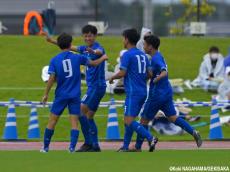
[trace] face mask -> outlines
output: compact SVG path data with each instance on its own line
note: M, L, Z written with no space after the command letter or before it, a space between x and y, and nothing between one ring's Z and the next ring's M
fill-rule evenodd
M211 60L217 60L219 56L219 54L217 53L210 53L210 56Z

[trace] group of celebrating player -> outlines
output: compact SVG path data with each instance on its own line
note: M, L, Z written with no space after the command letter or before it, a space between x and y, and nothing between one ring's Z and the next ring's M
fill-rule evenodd
M41 152L48 152L51 139L57 122L64 109L68 107L71 125L69 152L75 152L77 142L79 134L78 125L79 120L85 141L77 152L101 152L98 140L98 133L97 126L94 120L94 115L97 110L101 100L105 94L106 87L105 74L105 60L108 59L102 46L96 41L97 31L96 27L91 25L87 25L82 28L83 37L86 45L80 46L72 46L72 36L63 33L55 40L47 36L47 41L59 46L62 52L53 58L50 62L48 71L50 75L42 102L46 103L50 89L55 81L58 83L55 91L55 97L50 113L49 121L44 134L44 145ZM192 128L186 121L181 118L176 116L176 112L173 102L173 95L171 86L168 79L167 65L158 49L160 45L160 39L154 35L145 36L144 41L144 52L135 47L140 37L136 29L127 29L122 33L124 46L127 50L121 58L121 62L120 71L114 75L109 80L111 85L115 79L124 78L124 84L126 93L124 118L125 128L123 146L117 151L121 152L140 151L145 138L149 144L149 152L153 151L158 141L148 130L148 124L154 117L159 110L163 111L166 116L174 123L182 128L194 137L198 147L202 146L202 141L199 133ZM80 65L86 65L86 80L88 89L81 101L81 82ZM131 148L129 147L134 130L137 134L136 144ZM147 94L147 82L150 78L150 87ZM135 120L139 113L141 117L140 123ZM152 59L148 59L146 54L150 55ZM72 51L78 52L78 54L73 53Z

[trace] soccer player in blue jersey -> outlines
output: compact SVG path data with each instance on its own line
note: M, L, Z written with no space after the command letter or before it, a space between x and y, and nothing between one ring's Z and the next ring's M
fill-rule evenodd
M94 120L94 116L97 110L101 100L105 94L106 90L105 71L105 62L102 63L96 67L92 67L88 66L86 70L86 80L88 88L86 94L83 96L82 101L81 108L82 116L80 120L84 131L85 139L86 137L85 142L81 147L79 151L92 151L99 152L100 150L99 144L98 141L98 132L96 124ZM106 54L105 53L104 49L97 41L96 43L97 29L95 26L89 25L87 25L82 28L82 32L86 45L77 47L77 51L81 54L87 55L91 60L95 60ZM88 140L88 132L87 134L88 128L85 118L86 115L88 119L89 128L89 132L90 136Z
M86 70L86 80L88 88L87 93L83 96L82 100L81 109L81 116L78 118L81 124L81 128L86 142L82 145L78 151L96 151L96 152L100 151L98 140L98 132L96 124L94 120L94 115L98 108L99 104L101 100L105 94L106 89L105 72L105 61L96 67L88 66ZM86 45L80 46L71 46L70 49L88 57L90 60L95 60L106 54L105 53L104 48L96 41L97 33L97 28L91 25L87 25L82 28L82 34ZM47 41L56 45L57 45L56 40L47 37Z
M136 45L140 37L138 33L135 29L128 29L123 32L123 42L124 46L128 51L124 53L124 54L121 58L121 62L120 71L110 78L110 83L113 83L113 79L119 79L124 77L125 92L126 92L124 119L125 125L125 130L123 146L117 151L124 152L129 152L129 145L132 137L133 131L140 135L148 140L150 148L149 151L152 152L155 148L155 146L158 140L152 136L148 130L144 128L141 124L136 121L135 120L139 113L145 101L147 94L147 83L149 71L149 62L147 56L143 52L136 48Z
M151 61L151 68L153 75L152 79L151 79L149 92L147 100L144 106L144 110L141 114L141 123L144 127L144 128L148 129L148 123L152 120L159 110L163 111L170 121L179 126L193 136L199 148L203 144L200 136L198 132L193 129L185 120L177 116L173 102L173 94L172 89L170 83L168 79L168 75L167 66L163 57L158 50L160 44L160 40L157 36L151 35L145 37L144 48L146 53L152 56ZM144 138L138 134L136 142L135 149L140 151Z
M53 58L50 63L48 71L50 75L42 102L46 104L48 97L49 93L52 86L55 81L57 82L57 86L55 92L55 98L52 106L48 124L44 134L44 146L41 152L48 152L51 139L54 132L55 127L58 121L60 116L66 107L68 107L70 118L71 127L69 151L74 153L79 134L78 127L78 120L80 113L80 108L81 100L80 102L81 90L81 86L80 65L89 65L96 66L103 62L103 61L107 59L107 56L104 56L94 61L90 60L86 56L74 54L70 51L72 40L72 36L64 33L59 36L57 40L57 45L61 48L62 52Z

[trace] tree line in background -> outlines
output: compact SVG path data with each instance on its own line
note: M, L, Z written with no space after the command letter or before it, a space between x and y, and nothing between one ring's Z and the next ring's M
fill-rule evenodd
M181 2L177 4L171 4L163 5L157 4L153 5L154 11L154 32L158 35L162 36L175 35L183 35L185 25L192 21L196 21L197 17L197 4L193 3L192 4L192 0L181 0ZM143 6L141 2L137 0L130 4L129 5L121 3L120 1L112 0L102 1L104 0L98 0L98 19L101 20L108 21L111 28L115 27L126 28L131 26L136 28L141 29L143 21ZM230 16L229 4L219 3L211 3L206 0L200 0L200 21L211 22L217 21L220 22L230 22L229 14ZM90 0L90 3L93 9L95 6L95 0Z

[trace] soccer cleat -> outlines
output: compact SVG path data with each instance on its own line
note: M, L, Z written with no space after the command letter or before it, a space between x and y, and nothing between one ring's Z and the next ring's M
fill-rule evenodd
M132 148L127 151L129 152L142 152L142 150L140 149Z
M70 153L74 153L75 151L75 149L70 147L69 150Z
M202 143L202 139L198 131L194 131L193 134L193 136L196 142L198 148L201 147Z
M97 147L93 147L87 152L101 152L101 150L99 146L95 146Z
M116 152L130 152L129 149L127 149L123 147L119 148Z
M80 149L75 152L88 152L92 149L92 145L84 143L80 148Z
M39 152L44 153L48 153L49 149L47 148L43 148L39 150L41 151Z
M142 150L141 149L137 149L135 146L135 145L131 146L129 148L130 153L131 152L142 152Z
M149 141L149 152L153 152L155 149L156 145L158 142L158 138L154 138L150 143Z

